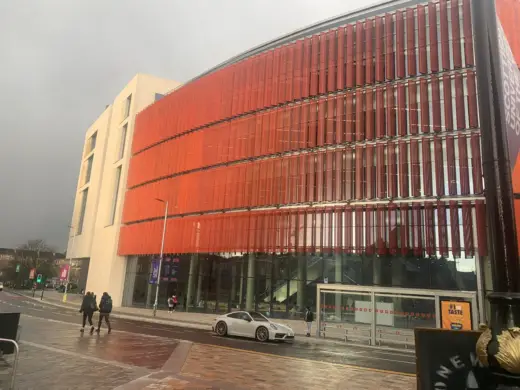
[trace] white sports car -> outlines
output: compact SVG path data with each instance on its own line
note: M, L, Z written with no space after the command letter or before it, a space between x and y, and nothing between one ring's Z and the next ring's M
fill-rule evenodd
M254 338L259 341L264 342L270 340L290 341L294 340L294 332L289 326L272 322L268 318L257 312L237 311L217 317L212 325L212 329L217 335L222 336L230 335Z

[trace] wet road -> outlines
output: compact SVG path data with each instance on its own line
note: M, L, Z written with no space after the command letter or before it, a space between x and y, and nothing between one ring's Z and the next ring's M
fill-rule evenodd
M162 344L173 346L179 340L185 340L200 344L212 345L273 355L339 364L350 365L407 373L415 373L415 355L402 351L384 350L345 344L321 343L299 339L292 344L284 343L260 343L253 340L237 338L220 338L208 331L169 325L158 324L136 320L131 320L112 318L114 333L118 337L126 334L127 338L117 344L121 348L111 353L116 361L118 351L123 355L129 355L128 350L134 348L143 353L139 359L139 354L130 364L152 369L164 362L164 358L171 350L167 347L163 348L163 353L159 346L154 344L137 343L131 340L132 334L143 336L154 336L164 338ZM0 293L0 312L17 311L22 312L22 330L21 337L22 341L30 341L37 340L38 330L43 326L47 329L51 328L60 329L62 324L68 324L67 329L72 324L77 324L79 330L81 318L77 310L53 306L4 291ZM158 356L157 365L149 358L143 356ZM97 321L97 315L93 318Z

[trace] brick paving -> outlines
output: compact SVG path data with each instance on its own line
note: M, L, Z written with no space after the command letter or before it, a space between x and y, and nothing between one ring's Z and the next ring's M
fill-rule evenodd
M416 378L382 371L362 369L348 366L260 354L198 344L194 344L191 349L189 355L181 372L182 376L218 382L228 382L240 388L255 389L316 389L316 388L370 390L376 389L397 390L416 390Z
M182 369L179 373L167 376L154 383L139 387L139 390L172 390L205 389L235 390L258 389L330 389L353 390L416 390L416 378L413 376L336 364L326 363L240 351L232 349L198 344L193 344L188 354Z

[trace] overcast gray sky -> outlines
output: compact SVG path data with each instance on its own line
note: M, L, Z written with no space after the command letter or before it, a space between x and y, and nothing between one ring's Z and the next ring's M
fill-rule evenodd
M13 247L31 239L42 238L62 251L66 244L85 130L138 71L184 82L232 56L266 41L312 23L374 3L379 0L153 0L143 1L133 0L0 0L0 247Z

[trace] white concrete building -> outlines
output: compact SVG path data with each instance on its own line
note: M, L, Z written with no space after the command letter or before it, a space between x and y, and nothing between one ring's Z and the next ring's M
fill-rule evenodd
M88 129L86 133L76 194L67 251L68 256L82 261L82 274L79 287L86 287L86 291L92 291L99 296L105 291L111 293L115 306L120 306L122 301L126 264L126 258L117 255L121 219L126 189L127 175L131 153L131 145L136 114L144 108L179 86L178 82L139 73L132 79Z

